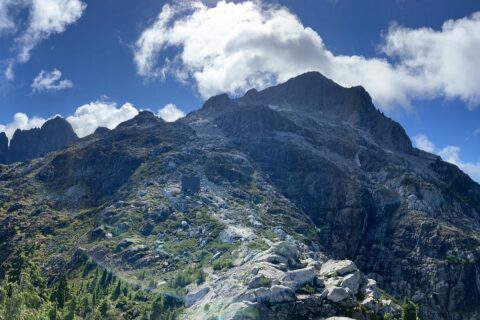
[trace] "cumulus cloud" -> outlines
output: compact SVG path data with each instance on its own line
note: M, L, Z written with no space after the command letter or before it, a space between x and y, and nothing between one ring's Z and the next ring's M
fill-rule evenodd
M439 150L428 138L428 137L422 134L418 134L412 138L414 146L422 150L439 155L443 160L453 164L459 167L463 171L468 174L471 178L480 183L480 162L467 162L462 160L460 156L461 148L457 146L447 146Z
M418 134L412 138L414 146L417 148L430 153L434 153L435 151L435 146L428 138L428 137L422 134Z
M385 110L400 105L408 108L412 98L431 98L439 96L462 99L472 107L480 103L480 74L471 71L480 69L480 56L475 53L480 51L480 12L463 19L447 21L439 31L427 28L410 29L395 25L391 26L380 48L381 56L372 58L358 56L336 55L327 48L319 34L312 29L303 25L299 19L286 8L278 5L268 5L259 1L228 2L220 0L215 6L208 6L199 1L183 1L178 4L164 5L156 20L142 32L134 47L134 59L138 74L147 78L163 78L170 75L183 82L193 81L203 98L222 92L240 94L252 87L261 88L284 81L303 72L316 70L344 86L363 85L372 95L376 103Z
M33 92L52 91L57 91L73 87L73 82L67 79L62 79L62 72L57 69L50 72L42 70L33 80L31 87Z
M168 122L173 122L181 118L185 117L185 113L179 108L176 105L172 104L167 104L162 108L158 110L157 116Z
M99 127L106 127L110 129L114 129L119 124L136 116L140 112L132 104L126 103L119 107L113 102L98 101L97 102L93 102L81 106L77 108L74 114L66 119L72 126L79 137L84 137L94 132Z
M83 137L93 133L99 127L106 127L110 129L114 129L119 124L136 116L140 112L132 104L126 103L119 107L114 102L96 101L81 106L77 108L74 114L65 119L72 125L74 130L79 137ZM35 117L29 118L25 113L16 113L11 123L4 125L0 124L0 132L5 132L8 138L11 139L16 129L26 130L42 126L46 121L55 117L55 116L47 119L39 117Z
M127 102L120 106L116 103L111 101L99 100L100 101L91 102L78 107L73 115L67 117L66 120L72 125L73 129L79 137L84 137L93 133L99 127L106 127L112 130L121 123L131 119L139 114L139 109ZM4 125L0 124L0 132L5 132L8 138L11 139L16 129L26 130L37 127L41 127L45 122L53 117L47 119L39 117L35 117L29 118L25 113L16 113L14 119L9 123ZM174 104L167 104L166 106L158 110L157 116L168 122L173 122L180 118L186 116L184 112Z
M27 62L30 58L31 52L41 41L48 39L51 35L56 34L63 33L67 27L78 20L82 15L87 5L80 0L0 0L0 34L6 33L13 37L11 50L14 55L6 61L7 65L6 69L3 73L3 77L7 80L13 80L13 69L16 64Z
M476 12L472 16L456 20L447 20L439 31L429 28L410 29L395 24L391 26L382 49L388 56L398 60L398 66L413 77L425 80L416 90L410 89L418 94L427 94L433 96L443 96L449 98L459 98L465 102L472 108L480 104L480 74L474 71L480 69L480 55L476 54L480 51L480 12Z
M17 129L24 130L40 127L45 123L46 119L38 117L29 118L26 114L22 113L16 113L13 118L12 122L5 125L0 125L0 132L5 132L8 138L11 139L14 133Z

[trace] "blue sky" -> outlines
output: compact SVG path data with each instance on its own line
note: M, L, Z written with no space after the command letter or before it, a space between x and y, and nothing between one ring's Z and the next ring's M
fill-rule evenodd
M111 126L134 115L137 109L163 110L162 115L172 120L182 115L198 108L209 95L225 91L233 95L240 94L251 86L264 87L310 69L319 70L343 85L364 85L372 95L378 107L403 125L420 147L442 155L446 159L460 166L478 180L480 176L480 134L474 131L480 127L480 60L471 55L480 47L480 17L474 15L480 8L480 2L467 0L320 0L236 1L228 4L211 0L199 1L111 0L26 0L20 6L18 1L0 0L0 124L7 125L10 130L38 125L45 119L57 114L67 117L77 113L70 121L81 135L88 134L97 125ZM444 26L446 20L452 20L450 33ZM28 117L13 117L20 112ZM49 14L51 19L46 23L44 17ZM162 12L166 21L158 18ZM445 52L438 58L436 52ZM184 24L174 24L183 19Z

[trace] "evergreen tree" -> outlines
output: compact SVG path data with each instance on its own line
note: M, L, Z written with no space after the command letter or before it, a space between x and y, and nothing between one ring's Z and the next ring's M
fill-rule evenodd
M52 293L52 300L56 302L59 308L63 309L69 297L69 290L67 280L67 279L64 273L60 277L59 281L55 289Z
M112 298L113 300L117 300L121 293L121 284L120 279L117 283L117 284L112 294Z
M402 305L402 320L417 320L417 308L415 304L409 299L406 296Z
M52 306L49 311L48 314L48 319L51 320L57 320L57 308L56 306Z
M65 320L74 320L77 306L77 301L75 296L73 296L70 300L67 307L67 313L65 317Z
M107 299L104 299L100 305L99 310L101 315L104 316L106 315L110 308L110 306Z
M108 275L106 269L105 269L102 274L100 281L100 286L102 289L106 287L107 281L107 277Z

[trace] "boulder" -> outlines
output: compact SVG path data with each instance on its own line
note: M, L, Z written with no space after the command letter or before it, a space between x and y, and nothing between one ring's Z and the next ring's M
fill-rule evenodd
M295 294L293 290L285 286L279 285L275 285L270 288L260 288L255 290L254 293L257 302L266 303L270 305L279 304L281 303L292 302L296 300Z
M345 288L349 288L352 292L353 294L357 294L359 290L360 285L361 281L361 275L360 271L355 271L354 273L348 274L344 277L340 284L341 287Z
M326 298L331 301L335 303L339 302L351 297L352 293L349 288L333 287L325 290L329 290L328 291Z
M105 237L106 235L106 231L104 225L97 227L91 231L90 235L91 239L96 239L101 237Z
M125 249L131 245L137 242L139 240L132 238L126 238L124 239L118 243L116 249L117 251L121 251Z
M250 289L254 289L262 287L270 287L271 283L271 279L268 278L263 275L257 275L249 282L248 287Z
M296 289L306 284L313 284L314 280L316 276L316 270L312 266L307 268L289 271L287 272L282 280L285 282L285 285L295 290Z
M366 297L360 304L369 310L371 310L376 311L378 308L378 304L377 300L376 300L372 297Z
M323 264L320 270L320 271L319 275L328 277L333 276L341 276L357 271L358 269L354 262L349 260L329 260Z
M201 300L207 295L210 290L210 288L209 287L205 287L195 292L187 294L184 299L184 303L187 308L193 305L197 302Z

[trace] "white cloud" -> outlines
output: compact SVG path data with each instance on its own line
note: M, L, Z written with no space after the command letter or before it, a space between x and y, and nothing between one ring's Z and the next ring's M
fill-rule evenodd
M0 34L6 33L13 38L13 46L10 48L14 55L6 61L7 65L6 70L2 75L5 80L13 80L13 69L15 65L26 62L30 59L31 51L42 41L48 39L51 35L56 34L63 33L67 27L78 20L82 15L87 5L80 0L0 0Z
M134 52L134 60L139 74L147 78L163 78L167 75L172 75L182 82L193 81L203 98L222 92L240 94L252 87L261 88L284 81L303 72L317 70L344 86L363 85L372 95L379 107L386 110L398 105L409 107L412 98L431 98L439 96L462 99L471 106L480 104L480 74L472 71L480 69L480 38L480 13L459 20L446 22L440 31L429 29L408 29L395 25L390 28L381 47L384 56L375 58L356 56L336 55L327 49L320 35L309 27L305 27L297 17L284 7L264 4L260 1L226 2L221 0L213 7L205 5L200 1L183 1L178 4L164 6L154 23L143 32L137 41Z
M480 162L465 162L460 159L461 148L457 146L447 146L438 152L438 156L439 155L446 161L456 165L463 171L469 175L470 177L480 183Z
M413 143L415 147L424 151L431 153L435 152L435 146L428 138L428 137L422 134L415 135L417 136L412 137Z
M128 102L119 107L115 102L101 100L89 103L77 108L73 115L67 117L66 120L72 125L73 129L79 137L84 137L94 132L99 127L106 127L112 130L121 123L131 119L139 114L139 110L135 106ZM17 113L14 117L13 121L5 125L0 124L0 132L6 132L8 138L11 139L16 129L20 129L25 130L37 127L41 127L48 119L37 117L29 118L25 113ZM157 111L157 116L163 118L166 122L171 122L185 116L184 112L173 104L169 104Z
M429 28L410 29L396 25L391 26L385 40L382 50L389 56L398 60L398 66L408 74L415 78L424 80L418 88L409 88L412 93L420 95L443 96L447 98L459 98L465 102L472 108L480 104L480 73L475 71L480 69L480 43L480 12L476 12L472 16L456 20L449 20L444 23L440 31Z
M83 137L92 133L99 127L106 127L110 129L114 129L119 124L136 116L140 112L131 103L125 103L119 108L115 102L95 101L81 106L77 108L74 114L65 119L72 125L74 130L79 137ZM53 117L47 119L39 117L35 117L29 118L25 113L16 113L12 122L5 125L0 125L0 132L5 132L8 138L11 139L16 129L27 130L32 128L41 127L45 122Z
M42 70L33 80L31 87L33 92L52 91L57 91L73 87L73 82L67 79L62 79L62 73L57 69L52 70L54 71L49 72Z
M440 156L443 160L453 164L459 167L463 171L468 174L471 178L480 183L480 162L465 162L460 158L461 148L457 146L448 146L441 149L437 149L435 145L429 140L427 136L420 134L412 138L414 146L420 149L431 153L435 153Z
M176 105L172 104L167 104L162 108L158 110L157 116L168 122L173 122L181 118L185 117L185 113L179 108Z
M119 107L113 102L98 101L96 102L92 102L78 107L72 116L67 117L67 121L71 124L74 130L79 137L84 137L94 132L99 127L106 127L113 130L117 125L134 117L140 112L130 103L126 103Z
M16 113L14 116L13 121L5 125L0 125L0 132L5 132L8 138L11 139L14 133L17 129L24 130L40 127L45 123L46 119L38 117L29 118L26 114L22 113Z
M11 31L15 28L15 24L11 16L10 11L11 11L14 4L14 0L0 0L0 34Z
M18 50L18 58L20 62L25 62L29 60L31 51L39 42L48 38L53 34L63 33L67 26L78 20L82 15L87 5L79 0L32 0L30 7L30 15L28 27L22 35L16 39Z

